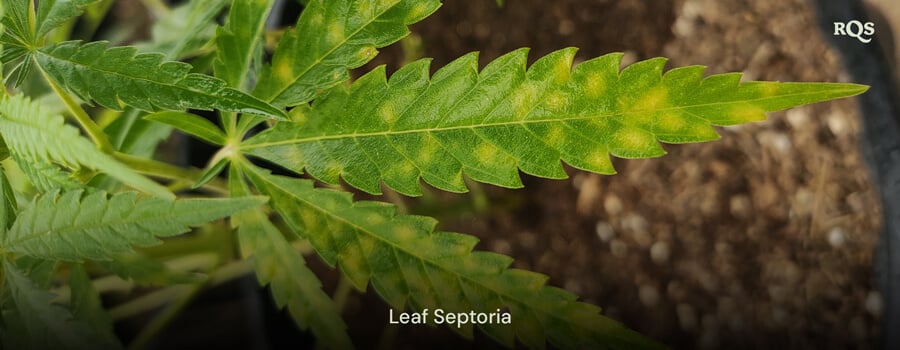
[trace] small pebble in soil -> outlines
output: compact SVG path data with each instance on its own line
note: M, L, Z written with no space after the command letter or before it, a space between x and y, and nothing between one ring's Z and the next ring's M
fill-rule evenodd
M607 243L615 237L615 233L612 227L609 223L602 221L598 221L595 226L596 235L602 242Z
M679 303L676 307L676 312L679 324L684 331L691 331L695 329L697 325L697 315L694 309L691 305L684 303Z
M809 120L809 116L808 111L804 108L795 108L787 111L786 114L786 119L789 125L795 130L805 130L808 128Z
M627 256L627 252L628 248L625 242L618 239L613 239L610 243L610 250L612 254L617 257L623 257Z
M752 205L749 196L743 195L736 195L731 197L729 202L730 210L731 214L735 217L741 219L747 219L751 217L752 211Z
M847 120L844 115L836 112L833 112L828 114L826 118L826 122L829 129L834 135L839 137L847 134L848 130L848 125Z
M643 305L649 308L653 308L657 306L660 300L660 296L659 292L655 286L645 284L639 287L639 298Z
M651 246L650 251L651 260L655 263L661 265L667 263L670 257L671 252L668 243L661 241L657 241Z
M511 244L507 241L503 239L498 239L493 241L491 245L491 250L494 252L505 255L512 255L512 248Z
M609 216L618 216L621 212L623 208L622 201L614 194L610 194L605 197L603 205L605 210Z
M628 230L634 232L639 232L641 231L646 232L648 227L648 223L645 218L637 214L628 214L622 221L622 225L623 229Z
M840 227L834 227L828 231L827 238L828 242L831 246L835 248L839 248L843 246L846 242L846 233L844 229Z
M882 297L878 291L870 291L867 295L865 302L865 309L872 315L877 317L881 315L883 311L884 306Z
M645 229L640 231L633 231L631 236L636 244L642 248L649 248L653 243L653 238Z

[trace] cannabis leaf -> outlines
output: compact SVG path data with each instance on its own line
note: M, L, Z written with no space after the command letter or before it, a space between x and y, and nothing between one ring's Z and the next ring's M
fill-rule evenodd
M2 316L6 327L14 326L16 331L12 329L3 329L3 343L11 342L23 349L116 349L122 347L96 329L89 323L74 318L70 310L62 306L52 303L55 296L51 293L36 286L34 282L27 277L9 261L2 261L6 291L11 299L14 309L6 311Z
M189 1L184 4L173 9L155 23L151 29L152 40L148 42L137 44L138 52L147 53L157 52L165 54L167 60L179 59L205 45L211 39L215 25L215 18L221 11L228 0L203 0L201 1Z
M229 11L229 15L226 26L217 28L216 41L216 59L214 63L214 70L216 75L224 80L232 87L243 90L247 81L254 56L260 51L266 20L275 0L260 0L256 1L234 0Z
M258 209L252 209L232 216L232 224L238 226L238 236L242 255L253 257L257 277L261 285L269 285L276 305L282 309L285 305L300 329L311 329L318 339L330 348L339 349L349 349L353 348L339 310L332 300L322 289L321 283L315 274L307 267L303 258L281 234L280 230L271 223L265 213ZM250 191L236 166L231 166L229 180L232 196L247 196Z
M175 61L164 61L164 55L152 53L137 55L134 47L109 47L107 42L92 42L68 41L41 48L36 54L37 62L52 79L82 100L93 100L102 106L116 110L122 110L122 103L145 111L197 109L206 110L218 109L224 111L259 114L277 118L285 117L284 111L227 86L223 81L204 74L190 73L191 65Z
M164 187L151 180L137 174L108 155L99 151L91 142L79 134L79 130L66 124L61 116L45 113L41 105L20 95L11 97L7 96L0 98L0 132L12 153L18 157L46 162L53 161L70 167L83 166L99 170L137 189L159 196L172 197L171 193ZM43 179L52 182L56 179L63 182L56 183L61 187L70 187L68 183L57 174L46 173L50 177ZM42 169L29 169L25 167L26 173L34 174ZM34 167L41 167L41 163L34 163ZM38 187L44 183L37 182ZM47 186L55 186L47 182Z
M466 55L442 68L429 79L429 61L421 60L403 67L387 80L382 66L347 87L336 87L315 101L312 107L295 112L295 122L283 122L245 142L240 149L298 172L306 172L327 183L337 183L339 176L355 187L371 193L380 193L380 181L406 195L419 195L419 177L438 188L456 192L466 191L462 173L477 181L513 188L522 187L518 171L547 178L566 178L560 160L580 169L606 174L615 173L609 155L627 158L657 157L665 153L658 142L681 143L707 141L719 138L712 125L729 125L765 119L765 112L862 93L867 87L854 84L756 82L740 83L741 74L721 74L703 78L703 66L691 66L674 69L662 74L666 59L658 58L640 62L619 71L622 54L609 54L571 67L575 49L560 50L543 57L526 70L527 48L500 57L479 72L476 54Z
M380 1L358 0L316 0L310 2L303 11L294 29L285 33L273 55L271 65L264 68L261 78L254 92L256 96L277 106L294 106L311 100L319 91L333 86L349 78L348 69L356 68L371 60L377 53L377 48L384 47L400 39L409 33L407 26L423 19L435 11L440 5L439 0L390 0Z
M21 211L4 239L0 250L35 257L78 262L84 259L107 260L114 254L130 252L133 247L144 247L159 244L158 237L168 237L187 232L190 226L196 226L262 204L262 199L254 197L219 199L187 199L169 200L155 197L139 199L133 191L109 196L101 191L86 194L77 190L60 194L52 192L39 197L30 206Z
M242 167L256 188L271 197L271 203L291 228L309 240L322 258L332 266L336 263L357 288L364 289L370 280L375 289L393 308L402 309L408 304L415 310L441 308L449 312L491 311L508 307L515 321L510 325L479 325L484 332L502 344L512 346L517 338L531 348L543 348L547 340L561 348L641 347L653 349L657 346L615 322L599 315L596 306L578 302L575 296L560 289L544 286L547 277L536 273L508 268L512 259L498 254L472 251L478 239L467 235L434 231L435 222L432 218L413 216L396 216L392 205L376 202L352 202L349 193L314 188L311 181L272 175L265 170L245 163ZM473 326L467 325L460 329L450 327L471 339Z
M57 27L61 24L82 14L85 7L99 1L100 0L40 0L37 4L36 22L38 25L36 34L38 38L42 37L51 30ZM29 2L27 1L20 1L21 2Z

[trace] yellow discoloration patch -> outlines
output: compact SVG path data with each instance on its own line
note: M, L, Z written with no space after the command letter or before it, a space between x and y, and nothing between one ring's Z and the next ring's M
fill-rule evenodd
M366 220L367 223L371 225L378 225L386 221L384 217L378 214L374 213L367 215Z
M766 119L766 115L764 110L758 107L748 104L739 104L731 107L727 117L728 120L735 121L744 122L764 120Z
M358 51L356 56L357 60L362 61L367 61L373 59L377 55L378 51L374 46L369 45L362 48Z
M567 82L570 78L571 70L570 62L567 57L556 62L553 72L553 76L555 84L563 84Z
M588 97L593 98L597 98L603 96L607 91L607 83L605 77L599 73L595 73L590 75L587 79L585 88L585 92Z
M605 169L610 169L612 166L608 153L604 150L595 150L590 154L586 160L587 163L591 165L594 169L598 170Z
M328 25L327 38L330 43L339 43L345 39L345 29L343 24L339 22L333 22Z
M332 160L327 164L328 173L334 175L339 175L343 170L343 166L336 160Z
M545 140L549 145L553 145L558 147L562 145L564 141L565 134L562 127L557 125L553 125L555 126L551 126Z
M544 104L546 108L552 111L561 111L565 109L567 105L567 97L563 92L556 91L556 92L549 93L545 99Z
M418 154L417 158L420 164L428 164L432 162L434 156L437 152L441 146L430 136L426 136L426 138L422 141L425 141L422 146Z
M776 83L762 83L765 84L759 87L761 97L768 97L775 96L778 92L778 84Z
M396 112L393 104L389 102L383 105L383 106L379 108L379 115L382 121L387 125L393 125L399 117Z
M481 142L478 146L475 151L475 155L479 162L484 164L485 163L490 163L496 158L498 151L492 146L486 142Z
M512 105L515 116L519 119L524 119L528 113L535 104L538 93L538 87L531 83L525 82L512 97Z
M661 130L670 131L675 131L680 130L686 126L686 124L683 118L680 114L672 113L664 113L666 114L659 115L657 119L657 128Z
M407 22L411 22L422 17L427 13L428 9L427 4L423 1L419 1L410 9L407 18ZM396 3L396 1L385 0L383 3Z
M648 111L664 108L668 105L668 93L666 89L662 87L655 87L642 97L635 102L631 110Z
M401 242L406 241L412 239L416 237L416 231L411 227L407 225L399 225L393 229L394 238Z
M618 132L615 136L617 143L620 147L629 149L644 148L651 140L652 136L646 134L636 129L626 129Z
M318 217L313 211L307 210L303 210L300 214L300 218L304 225L306 229L312 231L316 229L318 225Z
M282 60L276 64L274 68L278 77L283 80L288 81L293 80L294 73L293 66L291 62L287 60Z

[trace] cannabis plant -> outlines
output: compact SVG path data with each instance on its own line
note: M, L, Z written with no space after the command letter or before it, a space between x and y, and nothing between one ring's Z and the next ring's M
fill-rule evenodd
M383 65L352 79L349 71L371 61L380 48L406 37L409 26L438 10L439 0L309 0L292 29L269 28L266 24L275 0L194 0L172 9L160 1L145 1L158 19L149 40L130 47L92 40L114 0L2 0L2 65L6 88L0 102L0 134L3 140L0 203L1 344L7 349L120 348L112 323L159 296L105 310L99 293L135 283L170 291L160 304L172 303L134 340L134 348L145 344L201 289L252 270L301 329L308 329L325 347L353 348L337 305L304 261L315 258L339 269L356 290L373 289L397 313L414 313L424 323L443 323L465 338L477 330L506 346L578 348L637 348L658 346L604 316L569 292L545 285L546 276L510 267L511 257L473 250L478 240L471 235L437 231L434 218L397 214L394 205L377 201L354 201L339 182L377 196L385 187L407 196L421 195L423 183L449 192L467 192L466 179L503 187L522 188L519 172L555 180L568 177L561 164L604 175L615 173L610 157L639 158L663 156L662 143L678 144L718 139L715 127L763 120L768 112L862 93L867 87L840 83L741 82L741 73L704 76L704 67L690 66L663 71L667 60L657 57L620 69L622 54L614 53L572 65L577 50L567 47L528 63L528 49L515 50L481 67L474 52L441 67L431 67L428 59L413 61L389 75ZM218 147L205 169L188 168L159 159L155 149L176 130ZM427 317L427 310L455 316L455 320ZM302 255L305 246L317 254Z

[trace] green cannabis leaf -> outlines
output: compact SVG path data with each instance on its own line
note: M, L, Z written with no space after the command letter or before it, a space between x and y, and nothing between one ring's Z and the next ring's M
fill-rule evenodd
M3 260L3 269L5 293L11 299L14 309L6 311L3 315L3 319L7 326L15 326L18 332L10 332L10 328L5 330L1 341L6 345L16 344L15 348L47 350L54 349L116 349L121 347L118 343L110 339L87 322L73 317L72 312L64 307L53 303L54 295L47 291L40 288L10 262ZM13 324L12 320L18 321Z
M307 266L303 258L282 235L279 229L274 226L260 209L252 209L233 216L232 224L238 226L238 236L241 249L245 255L251 255L254 261L256 274L261 285L270 285L272 295L277 307L282 308L286 306L292 317L301 329L311 329L318 339L330 348L339 349L349 349L353 348L338 308L328 295L322 290L321 282ZM229 177L232 196L247 196L250 192L238 169L233 166Z
M441 4L436 0L391 0L379 1L358 0L310 1L299 18L295 29L288 31L281 40L273 56L271 64L264 68L259 82L253 94L277 106L295 106L312 100L321 91L349 79L348 69L356 68L371 60L377 53L377 48L383 47L399 40L409 32L407 26L423 19L435 11Z
M36 3L38 4L36 19L38 26L36 32L38 38L42 37L52 30L68 20L78 17L83 13L84 8L101 0L42 0ZM18 1L25 3L27 1Z
M358 289L364 290L370 280L376 291L395 309L404 309L407 304L415 310L440 308L453 312L483 311L508 308L516 321L510 325L479 325L483 331L497 341L511 347L517 338L531 348L543 348L546 340L562 348L598 348L602 347L653 348L658 346L599 314L599 309L591 305L577 302L575 296L560 289L545 286L546 276L531 272L508 268L513 259L498 254L472 251L478 239L467 235L434 231L435 220L425 217L394 215L394 206L377 202L353 202L349 193L314 188L311 181L277 176L250 165L242 165L250 180L263 193L271 196L271 203L293 230L309 240L322 258L331 265L337 264ZM467 337L472 338L472 324L458 329L450 327Z
M255 1L233 0L226 26L217 28L216 40L217 56L213 66L216 75L224 80L232 87L244 90L254 57L260 52L265 23L275 0L261 0Z
M37 62L50 77L68 91L85 101L93 100L102 106L115 110L122 110L121 102L144 111L196 109L208 110L217 109L224 111L259 114L277 118L286 116L283 111L239 91L227 87L223 81L203 74L189 73L191 66L185 63L165 60L162 54L136 54L135 47L117 47L109 48L106 42L83 43L79 41L67 41L42 48L36 54Z
M527 48L500 57L479 72L476 54L467 55L440 69L429 79L428 60L421 60L403 67L387 80L382 66L347 87L336 87L315 101L310 109L295 114L295 122L283 122L243 143L242 151L270 160L299 173L304 171L328 183L337 183L339 176L355 187L371 193L379 193L381 181L402 194L419 195L419 178L438 188L455 192L465 192L462 173L477 181L513 188L522 187L518 171L547 178L565 178L560 159L579 169L605 174L615 173L609 155L627 158L657 157L665 153L658 142L673 143L701 142L719 138L712 125L729 125L765 119L765 112L862 93L867 87L854 84L756 82L740 83L741 74L721 74L703 78L704 67L692 66L673 69L662 75L665 59L658 58L640 62L619 71L622 54L610 54L572 66L575 49L560 50L543 57L526 70Z
M40 105L20 95L0 97L0 132L11 152L19 157L43 161L53 161L69 167L83 166L99 170L137 189L159 196L173 197L168 190L155 182L139 175L129 168L116 161L110 156L101 152L88 140L79 134L79 130L66 124L61 116L45 113ZM63 182L58 185L69 188L64 179L59 179L59 174L46 174L51 177L44 180L56 178ZM36 169L28 169L33 175ZM34 167L43 167L38 162Z
M79 190L59 194L52 192L37 198L29 207L22 210L3 240L2 251L16 253L34 257L78 262L84 259L101 260L111 259L113 255L132 251L132 247L144 247L160 244L158 237L168 237L187 232L190 226L196 226L262 204L261 198L252 197L221 199L187 199L169 200L155 197L139 199L133 191L109 196L103 191L86 194Z

